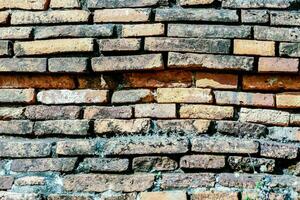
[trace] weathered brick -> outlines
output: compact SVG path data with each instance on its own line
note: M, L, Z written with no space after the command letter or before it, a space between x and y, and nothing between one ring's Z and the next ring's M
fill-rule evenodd
M269 134L266 136L269 138L275 140L287 142L300 142L300 128L292 127L269 127L268 130L269 130Z
M241 108L240 115L239 117L240 121L245 122L261 123L262 124L272 125L287 126L289 122L289 113L287 112L277 110L257 109Z
M255 26L254 29L254 38L260 40L267 40L278 41L295 42L299 42L300 40L299 38L300 34L300 29L298 28L289 28L275 27L259 26Z
M287 172L287 174L298 176L300 175L300 162L298 162L294 164L289 166L285 171Z
M57 142L56 149L56 153L59 155L69 155L67 156L73 155L71 156L80 155L95 155L96 151L96 142L95 140L91 140L85 139L86 140L75 139L69 140L62 140Z
M271 25L284 25L289 26L287 25L294 26L299 26L300 24L300 20L299 22L300 17L299 16L300 12L296 11L274 11L270 12L270 19Z
M187 104L181 106L179 111L180 115L180 118L194 118L213 119L228 119L233 118L234 113L234 109L233 107L225 106L205 105L187 105Z
M140 118L146 117L157 118L176 118L176 105L174 104L138 104L136 105L135 106L135 117Z
M203 5L210 4L214 2L214 0L180 0L180 2L179 2L181 6L197 5Z
M14 181L14 177L10 176L0 176L0 190L7 190L11 189ZM0 197L1 199L1 195Z
M64 177L63 182L63 186L66 191L89 192L102 192L110 190L117 192L121 191L125 192L144 191L152 187L154 180L154 175L150 174L123 175L118 175L96 174L80 174L76 175L68 175Z
M108 100L108 91L106 90L92 90L88 89L86 90L47 90L39 92L37 96L38 101L45 104L79 104L84 103L88 104L93 103L106 103Z
M222 74L208 73L198 72L195 74L196 86L196 87L205 88L224 89L237 89L238 81L238 76L233 74Z
M275 168L275 161L274 159L258 158L249 157L233 156L229 156L228 158L228 162L231 169L238 171L249 172L253 173L254 171L259 172L264 172L262 173L269 172L273 172Z
M231 45L230 40L226 39L214 39L192 38L185 38L163 37L146 37L145 40L145 47L144 45L145 50L150 51L156 52L159 51L171 51L186 52L209 53L219 53L228 54L230 51L230 47Z
M188 71L170 70L166 70L162 71L155 72L135 73L127 73L123 74L123 83L124 87L129 88L148 88L167 87L172 87L170 88L179 87L188 87L192 85L192 73Z
M1 27L0 30L0 39L29 39L31 37L32 29L31 27ZM1 18L0 20L1 22Z
M39 176L25 176L20 178L19 178L15 180L14 185L19 186L28 186L41 185L45 185L46 182L45 177Z
M161 9L156 9L155 21L200 21L221 22L237 22L239 17L238 18L237 12L233 10L213 9L197 9L191 8L187 9L169 8L163 8Z
M244 23L262 24L270 22L269 21L269 12L266 10L241 10L241 21Z
M0 142L0 149L1 149L0 153L0 157L24 158L31 157L45 157L50 155L52 143L51 142L36 140L26 140L22 139L22 140L23 141L14 139L15 140L6 139L2 139Z
M160 23L157 23L153 24L134 24L122 25L121 28L121 36L124 37L129 37L146 36L159 36L164 34L164 30L165 28L164 24Z
M69 172L73 170L75 166L77 159L78 158L41 158L37 159L16 159L12 161L11 166L11 170L15 172L45 172L52 171L65 172Z
M299 126L300 124L300 114L292 114L291 112L290 117L290 125L294 125ZM0 112L1 114L1 110Z
M0 61L0 71L3 72L45 72L46 70L47 64L47 60L43 58L1 58Z
M24 1L18 1L2 0L0 3L0 9L20 9L37 10L44 10L46 9L49 2L49 0L42 0Z
M75 119L79 118L80 112L80 107L76 106L50 106L38 105L35 105L31 106L27 106L24 114L28 119L35 120L56 120L71 119Z
M26 192L28 193L18 193L12 192L0 191L0 198L6 200L12 200L10 199L17 200L42 200L41 196L38 194L32 193Z
M163 69L164 65L163 63L163 59L161 54L143 54L145 55L141 55L119 56L112 56L92 58L92 69L96 72L103 72L116 71L137 70L152 70Z
M256 183L262 181L260 180L264 177L263 176L262 174L241 174L221 173L218 178L219 180L219 184L226 187L240 188L249 189L253 189L256 187Z
M246 154L250 154L257 153L259 145L258 142L256 142L252 140L248 140L219 138L206 138L196 137L192 139L192 151L196 152L211 153L231 153Z
M28 120L12 120L8 121L0 121L0 134L3 135L9 134L24 135L28 135L32 133L33 129L33 122L31 122Z
M96 120L94 124L94 129L95 133L100 135L107 134L137 134L148 133L150 129L150 119L132 119L128 120L116 119L103 119L99 120Z
M102 39L98 41L99 45L99 49L101 52L110 51L138 51L141 47L141 39L131 38L119 38L117 39Z
M0 89L0 103L23 103L30 104L35 102L35 90L33 89Z
M44 135L82 135L80 136L88 135L89 125L89 121L87 120L51 120L49 121L39 121L35 122L34 129L34 134L39 136Z
M0 119L3 120L20 119L22 119L23 118L23 114L25 109L24 107L0 107Z
M227 200L238 200L239 198L239 196L237 192L229 192L211 191L202 191L204 192L199 192L193 193L191 199L194 200Z
M74 194L51 194L47 196L47 200L93 200L93 196L92 195L88 195Z
M48 70L51 72L73 72L77 73L84 72L87 70L87 62L88 64L87 58L82 58L74 57L72 58L52 58L48 59Z
M88 22L88 21L90 14L88 11L82 10L52 10L48 11L42 11L38 12L26 11L18 11L12 12L11 19L11 24L15 25L24 24L50 24L69 23L84 22Z
M271 0L273 1L265 0L224 0L226 1L222 1L222 7L229 8L287 8L291 6L291 5L297 1L293 0Z
M251 57L238 56L222 55L212 55L202 54L184 53L180 53L170 52L169 55L168 63L168 67L173 68L189 68L187 69L193 68L197 69L200 68L213 69L232 70L237 71L235 70L248 71L252 71L254 66L253 67L254 59Z
M86 107L84 111L84 119L103 119L107 118L109 119L116 118L127 119L131 118L133 113L132 111L132 107L128 106L106 107L108 106L93 106L89 107Z
M292 72L297 73L298 71L299 61L298 59L280 58L276 58L260 57L259 59L258 68L258 72L276 72L287 73Z
M279 48L279 52L280 56L299 57L300 57L300 44L298 43L280 43Z
M190 88L158 88L157 91L157 102L160 103L212 103L213 101L213 97L210 89Z
M189 119L175 119L173 120L157 120L156 123L157 128L159 132L163 133L176 134L182 133L185 134L194 134L196 135L207 132L210 126L211 122L210 120L206 120L196 119L195 120Z
M208 155L187 155L180 158L180 167L183 168L202 169L220 169L224 167L225 167L225 158L224 156Z
M119 83L121 82L120 79L123 76L119 75L119 76L115 74L114 76L107 75L103 74L90 73L88 74L82 75L77 77L78 83L78 88L81 89L116 89Z
M186 138L178 137L170 137L152 136L146 137L143 136L139 137L114 138L110 139L103 145L104 155L128 155L159 154L165 154L186 153L188 150L188 141Z
M216 99L216 104L225 105L239 105L263 107L273 107L275 106L275 102L274 98L276 96L272 94L254 93L244 92L224 91L214 91L215 101Z
M189 188L190 189L202 187L210 187L214 186L215 182L215 179L214 174L210 173L173 173L171 174L163 174L162 176L161 185L161 189L181 189L179 188L185 189Z
M9 41L0 41L0 56L5 57L9 56L11 55L11 51L12 43Z
M14 51L16 55L16 56L33 55L39 55L65 53L69 53L74 52L72 53L81 52L93 52L93 39L85 38L81 39L64 39L46 40L34 41L20 42L16 42L15 44ZM50 43L51 45L48 44Z
M0 24L6 24L8 21L10 13L6 11L2 11L4 12L0 12Z
M140 199L143 200L175 200L173 199L180 200L187 200L186 192L184 191L167 191L165 192L142 192L140 195Z
M276 94L276 104L278 108L299 108L300 106L300 93L278 93L280 94Z
M275 190L279 188L290 188L297 192L299 192L300 191L300 187L299 180L300 182L300 177L293 176L287 175L273 175L272 177L271 175L272 182L270 183L270 187L275 189Z
M57 0L51 0L50 5L51 8L80 8L80 4L79 0L63 0L65 1Z
M137 172L144 172L163 171L169 171L177 169L178 165L176 161L168 157L150 156L146 156L148 157L135 157L132 162L133 162L132 165L133 170Z
M115 91L112 96L112 100L111 98L112 103L139 103L143 102L145 103L149 102L153 102L154 98L154 96L151 90L147 89L137 89L133 90L125 90Z
M87 6L90 8L113 8L132 7L148 7L158 5L160 5L166 1L162 0L164 1L160 0L87 0Z
M129 166L129 161L128 159L108 158L85 158L80 164L78 168L79 170L87 172L123 172L127 170Z
M96 23L109 22L146 22L150 20L150 17L151 9L145 8L135 8L137 9L129 8L125 8L123 9L107 9L95 10L94 15L94 22Z
M265 41L251 40L247 40L235 39L234 42L234 54L252 55L269 56L275 56L275 42L271 41Z
M297 157L298 153L298 148L296 145L280 143L276 142L267 142L261 141L260 144L260 155L264 157L275 158L289 159L293 159Z
M242 198L244 199L251 198L249 199L259 200L260 196L259 192L244 192L246 191L242 192ZM275 193L270 193L268 198L271 200L284 200L285 196L286 195Z
M113 195L109 194L105 195L107 194L102 194L101 197L103 200L136 200L137 196L136 192L132 192L134 193L121 193L117 194L119 193Z

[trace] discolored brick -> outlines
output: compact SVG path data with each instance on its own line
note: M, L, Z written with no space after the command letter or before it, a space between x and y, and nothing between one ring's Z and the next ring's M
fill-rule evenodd
M20 103L31 104L35 102L35 90L33 89L0 89L0 103Z
M146 22L150 20L150 14L151 10L147 8L135 8L137 9L131 8L124 8L122 9L107 9L95 10L94 15L94 21L95 23L112 22Z
M4 12L0 12L0 24L6 24L8 21L9 16L9 12L3 11Z
M244 24L245 23L262 24L270 22L269 21L269 12L266 10L241 10L241 20ZM254 32L255 34L255 31Z
M14 181L14 177L10 176L0 176L0 190L7 190L11 189Z
M187 155L180 158L180 166L181 168L198 169L220 169L224 167L225 167L225 158L224 156L206 155Z
M41 185L45 185L46 179L45 181L45 177L39 176L26 176L19 178L15 180L14 185L19 186L30 186Z
M159 200L157 199L164 200L174 200L172 199L181 200L185 200L187 199L185 191L167 191L163 192L142 192L140 195L140 199L143 200Z
M0 9L20 9L37 10L43 10L47 9L47 5L49 1L47 0L42 0L24 1L18 1L2 0L0 3Z
M299 142L300 140L300 128L294 127L270 127L268 128L269 132L267 136L268 138L279 141L288 142Z
M228 162L231 169L239 171L248 172L262 172L264 173L269 172L273 172L275 169L275 161L274 159L258 158L249 157L233 156L229 156L228 158Z
M175 104L138 104L136 105L135 106L135 117L138 118L150 117L153 118L176 118L176 108Z
M300 34L300 29L298 28L293 28L277 27L257 26L255 26L254 29L254 38L260 40L269 40L276 41L295 42L299 42L300 40L299 38Z
M280 56L296 57L300 57L300 47L299 43L280 43L279 48L279 52Z
M261 141L260 144L260 148L261 150L260 155L264 157L275 158L289 159L293 159L297 157L298 153L298 147L295 145L291 144L287 144L275 142L267 142Z
M162 171L169 171L177 169L178 165L176 161L168 157L150 156L147 156L143 157L135 157L133 160L132 167L134 171L139 172L143 172Z
M207 73L197 72L195 76L196 83L196 87L205 88L224 89L236 89L238 84L238 76L233 74L221 74Z
M91 107L86 107L84 110L84 119L102 119L109 118L107 119L118 118L127 119L131 118L133 113L132 108L133 107L127 106L108 107L100 106L89 106Z
M33 27L1 27L0 30L0 39L27 39L31 38L31 34L33 29L31 28ZM1 23L1 12L0 14L0 25Z
M138 51L141 47L141 39L131 38L119 38L117 39L102 39L98 41L99 45L99 49L101 52L110 51Z
M25 110L24 114L28 119L35 120L56 120L71 119L75 119L79 118L80 112L80 107L76 106L51 106L37 105L33 105L31 106L27 106Z
M59 0L51 0L50 4L50 8L80 8L80 4L79 0L65 0L63 1Z
M12 192L0 191L0 198L6 199L21 200L42 200L41 196L35 193L20 193Z
M0 121L0 134L3 135L24 135L29 135L32 133L33 129L33 122L32 122L28 120L11 120L9 121Z
M288 11L290 12L284 11L274 11L270 12L270 19L271 25L275 25L298 26L300 25L299 19L299 11ZM292 0L288 0L290 1Z
M113 8L132 7L147 7L159 5L163 4L166 1L158 0L112 0L114 1L108 0L87 0L87 6L90 8Z
M108 158L85 158L80 164L78 168L80 171L91 172L123 172L127 170L129 166L129 161L128 159Z
M145 89L136 89L134 90L125 90L115 91L112 96L112 100L111 98L112 103L144 103L153 102L154 100L154 96L151 90Z
M43 58L1 58L0 61L0 71L3 72L45 72L46 70L47 64L47 60Z
M266 0L224 0L226 1L222 1L222 7L229 8L286 8L290 7L294 2L295 4L295 0L274 0L270 1Z
M238 200L239 198L239 196L237 192L228 192L210 191L202 191L204 192L199 192L193 193L191 199L194 200L205 200L203 199L212 200L226 200L230 199L231 200Z
M23 118L23 116L25 108L23 107L0 107L0 119L3 120L21 119Z
M68 139L64 140L61 140L57 142L56 149L56 154L61 155L75 156L76 155L95 155L96 153L96 143L98 143L94 140L82 139Z
M87 70L88 61L87 58L80 58L75 57L71 58L52 58L48 59L48 70L51 72L72 72L77 73L86 72Z

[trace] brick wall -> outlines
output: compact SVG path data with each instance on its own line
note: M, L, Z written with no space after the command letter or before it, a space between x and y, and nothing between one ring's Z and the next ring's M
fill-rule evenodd
M300 46L300 1L294 0L0 0L0 200L225 200L297 200L300 189L300 81L299 68Z

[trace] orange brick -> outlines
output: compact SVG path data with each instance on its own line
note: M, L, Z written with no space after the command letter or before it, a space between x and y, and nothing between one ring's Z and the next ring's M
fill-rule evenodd
M196 85L197 87L206 88L225 89L236 89L238 84L238 77L237 75L229 74L223 74L205 73L196 73L195 80L196 78Z
M285 93L277 94L276 97L276 103L278 108L300 108L300 94L299 92L297 93Z
M258 71L261 72L298 72L299 59L281 58L262 57L260 59L259 57Z
M234 41L234 54L251 55L271 56L275 56L275 42L271 41L266 41L248 40L243 40L237 39L235 40Z

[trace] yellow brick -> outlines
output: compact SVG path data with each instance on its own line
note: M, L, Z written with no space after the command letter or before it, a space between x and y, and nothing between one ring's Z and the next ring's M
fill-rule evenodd
M43 10L47 9L47 5L48 5L50 0L1 0L0 3L0 9L20 9L37 10Z
M234 40L234 54L251 55L271 56L275 56L275 42L271 41L266 41L248 40Z
M300 94L299 92L297 93L285 93L277 94L276 97L276 103L278 108L300 108Z
M197 105L185 104L187 105L182 105L179 112L180 112L180 118L189 118L212 119L228 119L233 118L234 112L234 108L229 106L225 106L205 105Z
M169 192L142 192L141 195L141 200L176 200L185 200L187 199L186 194L184 191L171 191Z
M95 10L94 15L94 22L144 22L149 21L150 14L151 10L149 9L136 9L128 8L126 9L111 9Z

